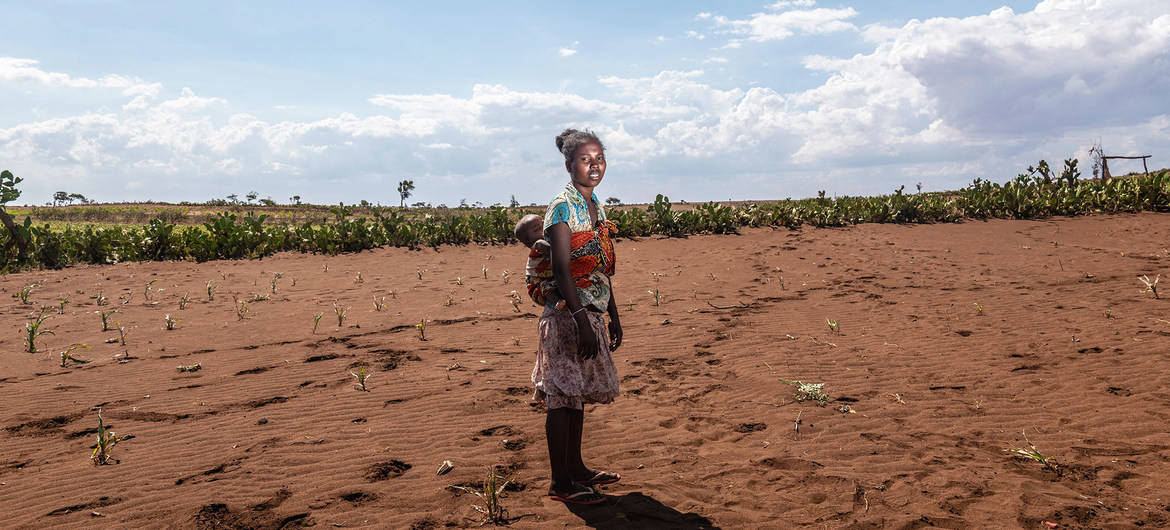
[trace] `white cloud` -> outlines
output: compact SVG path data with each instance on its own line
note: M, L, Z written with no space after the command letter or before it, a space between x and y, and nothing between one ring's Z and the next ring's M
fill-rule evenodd
M111 74L96 80L82 77L74 77L64 73L50 72L42 70L36 66L39 62L35 60L9 57L0 57L0 83L19 83L24 82L41 84L51 86L78 88L121 88L124 95L136 95L140 94L155 95L162 86L156 83L145 83L140 79Z
M717 63L721 64L729 62L728 61L727 57L717 56L712 56L704 59L703 63Z
M768 6L769 9L774 10L779 10L790 7L811 7L816 4L816 0L780 0Z
M760 42L786 39L798 33L807 34L822 34L857 30L856 26L845 21L858 15L852 7L845 8L820 8L784 11L777 13L755 13L749 19L733 20L722 17L713 17L717 25L726 28L732 33L746 35L748 39Z
M804 67L828 75L823 85L786 94L765 86L713 86L704 71L665 71L642 77L601 76L586 97L568 92L517 91L499 84L476 84L465 94L377 94L367 100L376 109L366 116L350 112L308 121L268 121L248 114L230 113L226 100L137 80L124 86L113 76L105 83L40 71L28 60L1 60L0 83L38 83L98 90L114 88L109 103L77 116L28 122L0 130L0 156L19 175L36 175L25 182L27 196L37 201L62 188L107 200L157 198L196 200L254 188L278 198L295 194L321 202L367 200L395 203L394 182L407 175L419 182L418 200L454 203L462 196L490 203L516 193L522 202L541 200L564 178L551 138L564 127L592 127L606 140L612 165L604 194L645 201L660 191L684 199L802 196L826 188L832 193L874 193L923 180L930 189L961 186L976 176L1001 179L1042 157L1053 161L1072 155L1099 136L1110 153L1170 152L1170 33L1168 9L1136 0L1049 0L1022 14L1004 8L978 17L915 20L898 27L870 26L862 29L873 50L849 57L807 56ZM199 198L189 192L191 180L199 181Z
M579 45L579 41L574 41L570 47L563 47L558 50L558 54L563 57L568 57L577 54L577 49L576 49Z

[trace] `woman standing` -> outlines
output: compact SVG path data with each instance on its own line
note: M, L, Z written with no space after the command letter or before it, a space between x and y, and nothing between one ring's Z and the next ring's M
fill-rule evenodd
M549 491L550 499L569 503L596 504L606 499L591 486L615 483L621 479L620 474L590 469L580 457L585 403L610 403L618 394L618 376L610 353L622 343L622 329L610 279L614 271L613 224L607 220L594 191L604 177L606 166L603 144L593 132L568 129L556 138L556 145L563 155L571 180L551 202L544 218L544 233L551 246L551 264L557 290L567 306L566 312L547 304L539 321L539 345L532 380L536 389L535 398L547 405L546 430L552 479ZM604 316L607 312L609 316L608 331Z

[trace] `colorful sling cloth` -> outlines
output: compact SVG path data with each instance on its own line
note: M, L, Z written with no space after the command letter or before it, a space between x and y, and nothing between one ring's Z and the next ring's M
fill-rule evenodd
M615 257L612 238L617 232L616 225L607 220L595 193L592 198L598 209L598 225L591 228L587 203L571 182L566 187L551 203L546 213L544 226L545 232L552 226L561 222L567 223L571 232L570 243L570 273L574 279L579 299L583 306L588 306L602 312L607 311L610 295L610 278L615 272ZM534 250L530 254L530 260L537 260L535 274L527 278L529 295L538 304L552 306L559 297L551 266L551 257Z

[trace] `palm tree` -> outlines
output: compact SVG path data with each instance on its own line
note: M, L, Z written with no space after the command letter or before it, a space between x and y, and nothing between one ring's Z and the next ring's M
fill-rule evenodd
M405 200L411 196L411 191L415 188L414 184L412 180L404 180L399 183L398 188L397 188L401 198L400 203L400 207L403 207L405 203Z

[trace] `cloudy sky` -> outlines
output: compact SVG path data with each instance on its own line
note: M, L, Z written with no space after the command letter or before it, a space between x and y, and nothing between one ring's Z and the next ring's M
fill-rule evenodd
M599 194L642 203L660 193L688 201L804 197L825 189L830 195L886 193L900 185L953 190L979 177L1002 181L1040 159L1086 158L1087 147L1098 139L1110 154L1154 154L1153 166L1170 166L1170 2L1143 0L894 0L731 2L654 1L632 9L627 2L557 3L507 2L437 2L423 8L386 2L214 2L79 1L0 3L0 165L25 178L21 202L44 203L59 189L104 201L198 201L253 191L282 203L299 194L305 201L397 204L396 182L409 177L417 184L413 200L440 203L546 202L568 178L552 139L565 127L592 127L607 144L610 167Z

